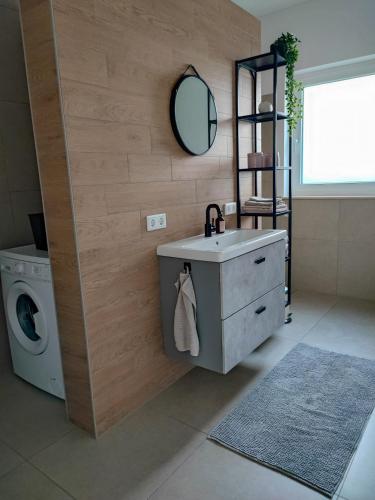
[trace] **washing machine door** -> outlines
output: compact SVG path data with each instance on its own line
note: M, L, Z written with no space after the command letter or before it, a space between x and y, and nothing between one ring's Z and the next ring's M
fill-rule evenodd
M30 353L34 355L38 355L44 352L48 343L48 333L45 314L40 300L35 290L26 283L22 281L17 281L9 288L6 303L6 311L11 330L10 334L14 335L21 346Z

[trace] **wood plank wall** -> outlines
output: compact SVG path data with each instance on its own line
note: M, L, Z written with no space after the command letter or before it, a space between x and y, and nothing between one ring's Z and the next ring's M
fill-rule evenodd
M142 404L178 378L191 367L169 361L163 353L160 326L158 265L155 251L158 244L202 232L205 206L210 202L234 201L235 197L233 150L233 60L257 54L260 48L260 22L227 0L52 0L60 84L77 238L79 263L90 364L95 417L97 432L102 432L127 413ZM191 157L181 150L173 136L169 120L169 100L172 86L188 64L193 64L212 88L219 114L218 134L213 148L203 157ZM145 215L166 212L168 227L164 230L146 233ZM250 88L241 84L241 105L244 113L250 111ZM241 129L241 155L248 153L249 127ZM247 178L245 192L251 192L251 179Z
M56 74L55 53L51 22L51 14L48 0L21 0L20 9L34 132L38 159L38 163L51 262L52 267L65 381L67 409L70 419L90 432L95 433L86 341L77 255L75 240L69 176L67 167L58 83Z

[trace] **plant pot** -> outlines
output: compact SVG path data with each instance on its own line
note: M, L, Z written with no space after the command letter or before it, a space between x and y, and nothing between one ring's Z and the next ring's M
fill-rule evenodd
M285 56L284 52L281 46L277 44L274 43L270 45L270 52L274 53L276 52L280 54L283 58Z
M277 51L277 48L275 43L272 43L270 46L270 52L273 52Z

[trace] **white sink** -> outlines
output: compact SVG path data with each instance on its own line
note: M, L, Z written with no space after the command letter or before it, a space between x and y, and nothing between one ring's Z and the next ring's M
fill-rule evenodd
M171 257L193 260L216 262L223 262L272 243L286 238L287 232L284 230L276 230L238 229L233 230L228 230L223 234L206 237L202 235L197 236L161 245L157 249L157 255Z

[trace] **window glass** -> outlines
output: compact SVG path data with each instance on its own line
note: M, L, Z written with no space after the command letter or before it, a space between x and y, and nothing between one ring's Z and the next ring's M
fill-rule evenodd
M305 87L303 96L304 102L302 167L301 180L302 184L359 183L375 182L374 134L375 100L375 75L370 75Z

